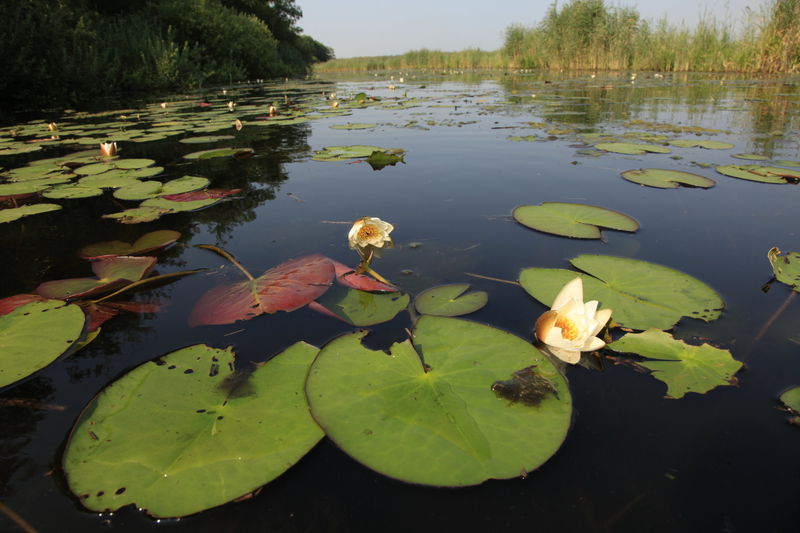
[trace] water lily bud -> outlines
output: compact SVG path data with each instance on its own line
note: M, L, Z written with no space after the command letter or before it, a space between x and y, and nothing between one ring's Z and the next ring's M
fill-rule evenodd
M274 117L276 114L276 108L274 105L270 105L268 109L268 114L270 117Z
M162 109L166 109L167 105L167 103L166 102L162 102L160 105L160 106Z
M355 221L348 234L348 241L351 249L363 249L369 246L380 248L387 244L391 244L392 240L389 235L394 228L392 225L375 217L363 217Z
M101 153L104 157L112 157L117 155L117 146L116 142L103 142L105 143L100 143L100 147Z
M51 131L57 131L58 129L57 124L54 122L52 122L48 124L48 130Z
M331 104L332 108L337 108L339 106L339 102L337 101L335 101Z
M227 104L227 106L230 112L234 111L236 105L234 101L229 101Z
M236 119L234 123L234 126L237 131L241 131L242 127L243 129L243 124L240 119Z
M596 336L609 320L612 312L610 308L597 311L598 301L583 302L583 292L582 279L578 277L566 284L555 298L551 309L538 318L535 325L535 335L553 355L570 364L576 364L580 359L580 352L597 350L605 346L605 342Z

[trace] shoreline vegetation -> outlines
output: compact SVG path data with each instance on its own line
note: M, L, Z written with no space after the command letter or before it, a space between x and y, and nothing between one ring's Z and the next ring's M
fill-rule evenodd
M303 13L293 0L203 0L145 0L134 2L119 0L16 0L3 3L3 23L0 27L0 83L1 109L19 111L47 107L85 105L100 97L129 97L133 95L192 90L215 84L230 84L247 80L303 76L309 72L312 63L333 58L333 50L303 33L297 24Z
M543 20L530 28L516 23L506 28L503 48L491 52L473 48L452 52L423 49L410 51L401 55L334 59L314 66L315 72L360 71L425 69L452 70L502 69L619 71L793 73L800 71L800 0L774 0L759 14L750 12L740 32L734 33L731 23L704 16L694 29L669 24L665 18L654 22L643 20L635 8L611 6L600 0L571 0L564 5L552 4Z

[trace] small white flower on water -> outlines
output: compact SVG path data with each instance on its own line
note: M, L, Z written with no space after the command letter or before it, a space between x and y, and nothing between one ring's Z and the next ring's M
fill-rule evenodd
M392 239L389 235L394 228L392 225L375 217L362 217L355 222L348 233L348 238L350 249L362 249L371 246L381 248L387 243L391 243Z
M611 308L597 311L598 301L583 302L583 288L581 278L575 278L564 286L554 300L551 310L546 312L535 322L535 336L546 346L553 355L570 364L576 364L580 359L580 352L597 350L605 346L605 342L596 336L609 320L612 312Z
M235 110L236 105L234 101L229 101L227 105L228 108L231 112Z
M100 148L102 156L108 157L112 157L117 155L117 146L116 142L105 142L100 144Z

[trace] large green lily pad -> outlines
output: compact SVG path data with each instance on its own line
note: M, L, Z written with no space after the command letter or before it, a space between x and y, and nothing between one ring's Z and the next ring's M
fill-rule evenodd
M377 146L365 145L353 145L349 146L336 146L326 147L313 153L312 159L318 161L344 161L357 158L364 158L368 157L374 152L378 151L397 156L402 155L404 151L400 149L385 149Z
M303 457L324 435L310 416L303 389L309 366L318 349L304 343L298 343L245 376L234 374L234 352L201 345L188 347L137 367L104 389L86 408L73 429L65 450L63 465L69 487L85 507L97 512L117 509L132 503L154 517L180 517L214 507L248 494L277 477Z
M645 168L625 171L621 173L622 177L627 180L642 185L658 188L677 188L680 186L707 188L713 187L717 183L715 181L700 175L683 171L665 169Z
M248 157L254 154L254 150L251 148L219 148L215 149L205 150L184 155L183 157L190 160L197 159L208 159L220 157L226 157L243 158Z
M717 166L716 171L724 175L735 178L764 183L783 184L793 181L800 180L800 171L768 166L752 164L754 165L733 165Z
M577 276L583 278L584 300L598 300L602 308L613 309L612 321L618 325L639 330L654 328L666 330L671 328L684 316L710 321L718 318L724 303L721 297L710 287L696 278L674 269L652 263L628 258L600 255L581 255L569 261L582 272L561 269L531 268L523 270L520 276L520 282L526 291L546 306L550 307L561 288Z
M23 217L29 216L62 209L61 205L46 203L35 204L27 205L15 208L4 209L0 209L0 223L11 222Z
M800 292L800 253L796 252L790 252L785 255L781 255L781 251L778 248L774 247L768 251L768 259L772 266L775 277L779 282L787 284L795 291Z
M398 292L378 293L336 286L325 292L321 297L317 298L316 302L322 309L316 306L311 306L319 311L324 311L350 324L360 327L374 325L389 321L408 307L410 299L408 294Z
M464 283L460 284L452 284L429 288L416 296L414 303L416 310L422 314L451 317L465 315L476 311L485 306L488 301L488 294L484 291L475 291L464 294L470 288L469 284Z
M618 142L614 143L600 143L595 145L595 148L604 151L630 155L640 155L648 153L663 153L661 154L671 153L671 149L667 147L659 145L635 143L623 143Z
M492 478L500 479L517 477L540 466L556 452L567 434L571 417L571 396L565 379L548 359L526 340L489 326L453 318L422 316L416 324L412 339L393 344L389 353L367 349L361 342L366 332L349 333L335 339L323 348L310 370L306 390L313 416L331 439L356 460L387 476L414 483L443 486L463 486L477 484ZM537 390L552 390L533 397L526 392L533 380L547 384ZM525 395L508 394L515 384Z
M47 298L72 299L82 298L111 291L139 280L146 276L154 267L156 263L156 258L147 256L116 256L92 262L92 269L98 278L75 278L49 281L41 283L34 292Z
M536 206L521 206L514 209L512 215L519 223L536 230L557 235L575 238L594 239L602 238L600 227L630 232L635 232L640 228L637 221L631 217L620 212L600 207L582 204L557 202L545 202Z
M169 210L156 207L141 206L139 207L133 208L114 213L106 214L102 215L102 218L118 220L121 224L133 224L153 221L161 217L162 215L170 212Z
M658 329L650 329L644 332L636 334L627 334L618 340L607 345L608 349L622 353L635 353L649 360L638 363L652 371L652 376L668 385L667 397L678 399L690 392L703 394L714 388L735 383L734 375L744 365L732 357L730 352L705 344L695 346L687 344Z
M0 317L0 388L22 379L48 365L68 350L80 337L84 327L85 315L79 306L66 304L59 300L49 300L41 302L35 302L24 305Z
M118 189L114 192L114 196L119 199L126 200L144 200L161 196L180 194L197 190L204 188L209 184L209 180L205 177L193 176L184 176L162 183L154 180L137 182Z
M679 139L670 141L669 144L673 146L686 148L697 147L708 149L729 149L735 147L732 143L710 140L687 140Z
M83 186L79 183L73 184L66 184L51 188L43 193L43 197L50 199L80 199L99 196L103 195L103 189L101 188Z

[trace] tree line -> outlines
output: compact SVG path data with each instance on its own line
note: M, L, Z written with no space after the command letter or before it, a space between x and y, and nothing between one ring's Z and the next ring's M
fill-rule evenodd
M302 15L301 9L291 0L1 0L3 17L0 27L0 95L5 109L33 109L45 106L77 105L104 96L193 89L211 84L227 84L239 81L304 75L314 62L325 61L334 57L331 49L302 32L297 23Z

